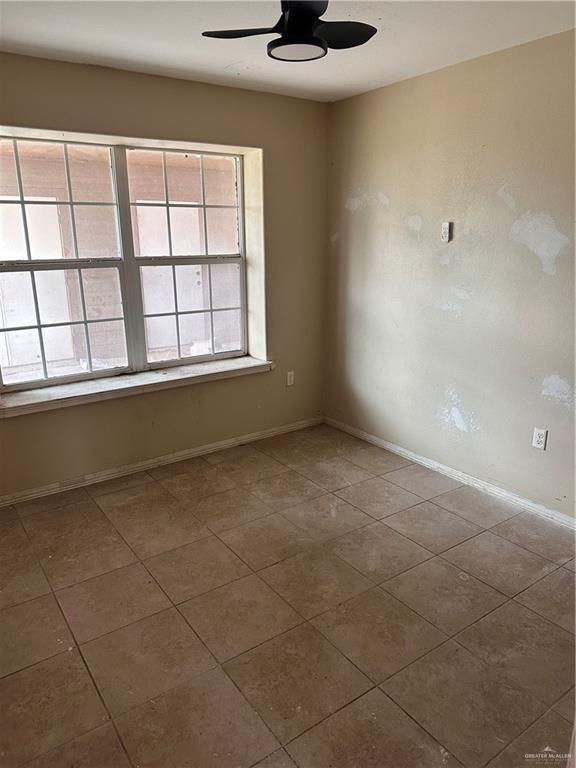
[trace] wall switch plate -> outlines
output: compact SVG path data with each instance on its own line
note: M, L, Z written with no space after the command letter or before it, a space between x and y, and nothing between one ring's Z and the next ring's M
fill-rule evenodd
M443 222L441 229L441 238L442 242L447 242L451 241L452 237L452 231L453 227L451 222Z
M290 370L291 371L287 371L286 378L286 386L293 386L294 384L294 371Z
M532 447L541 450L546 450L547 439L548 435L548 430L543 428L534 428L533 438L532 443Z

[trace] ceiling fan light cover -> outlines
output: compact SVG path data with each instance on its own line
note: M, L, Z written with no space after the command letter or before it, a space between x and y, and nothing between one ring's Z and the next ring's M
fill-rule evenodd
M267 47L268 57L282 61L310 61L325 57L328 48L326 41L321 38L313 36L301 37L289 36L285 35L280 38L270 41Z

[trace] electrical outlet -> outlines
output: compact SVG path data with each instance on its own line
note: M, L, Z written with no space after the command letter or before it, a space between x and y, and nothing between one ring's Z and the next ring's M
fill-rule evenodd
M287 371L286 378L286 386L293 386L294 384L294 371L290 370L291 371Z
M533 447L540 450L546 450L547 439L548 435L548 430L544 428L534 428L532 444L532 448Z
M452 237L452 231L453 227L451 222L443 222L441 228L441 240L446 243L451 241Z

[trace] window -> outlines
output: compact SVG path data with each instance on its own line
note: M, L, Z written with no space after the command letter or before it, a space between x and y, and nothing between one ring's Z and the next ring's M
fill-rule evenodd
M0 378L3 390L20 389L119 373L246 354L245 271L243 240L241 156L179 150L8 138L0 139Z

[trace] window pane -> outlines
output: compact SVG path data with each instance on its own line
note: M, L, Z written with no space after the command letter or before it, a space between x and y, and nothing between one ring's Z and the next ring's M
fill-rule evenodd
M147 354L147 361L152 362L165 360L178 359L178 354L176 324L175 316L167 316L163 317L151 317L145 318L145 323Z
M52 260L74 258L71 224L70 219L70 211L68 206L46 205L29 205L25 205L31 253L33 259Z
M104 147L80 145L68 145L68 158L73 199L77 201L114 202L111 166L111 153L109 147Z
M201 168L199 156L186 153L166 153L166 164L168 196L170 202L202 204Z
M41 323L46 324L71 322L82 320L83 316L78 273L77 270L35 271L35 279Z
M87 320L95 320L123 317L123 311L119 273L116 268L102 268L98 269L85 269L81 272L84 292Z
M132 223L135 256L164 256L169 255L169 247L166 208L162 207L154 207L134 206L132 210Z
M116 206L96 206L74 206L74 211L76 226L76 233L79 258L118 258L120 254L116 223Z
M170 222L172 242L172 252L174 256L205 255L203 213L201 208L179 208L170 208Z
M61 326L42 329L48 376L55 377L79 374L89 371L88 358L84 324L79 325Z
M240 306L240 266L237 264L220 264L211 266L212 292L212 302L214 308L221 308L236 307Z
M19 198L19 194L16 170L13 148L13 142L10 140L0 140L0 198L9 198L7 199Z
M6 328L36 325L36 317L31 278L30 274L25 272L0 273L0 327Z
M238 235L237 214L236 209L218 208L206 209L208 236L208 251L210 255L235 254L239 253L238 240Z
M127 366L127 358L124 322L121 320L108 322L89 323L88 327L93 371L101 370Z
M162 151L127 150L127 156L128 176L131 202L148 201L165 202L164 173L163 168Z
M236 205L236 163L235 158L228 157L204 156L203 162L204 166L205 198L206 205Z
M192 311L210 308L210 290L209 283L208 266L204 265L187 265L185 266L176 266L176 278L178 305L179 311Z
M43 200L47 198L56 201L68 201L67 181L65 169L63 145L55 143L45 142L19 141L17 143L24 197L28 200L38 199Z
M189 315L180 315L178 319L179 321L180 333L181 357L186 357L211 354L212 350L211 345L211 334L210 313L201 313Z
M214 352L221 352L241 350L241 316L239 310L225 310L227 311L216 312L213 314L214 334Z
M21 206L16 204L0 204L0 261L19 260L27 260L27 255L26 246Z
M150 314L168 313L175 312L173 278L172 266L142 267L141 272L144 314Z
M43 379L43 370L38 332L37 328L33 330L0 332L0 365L2 369L3 383L7 385L22 382Z

